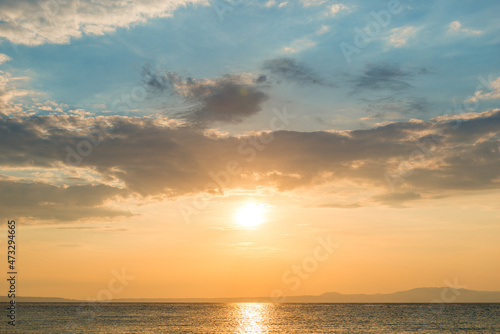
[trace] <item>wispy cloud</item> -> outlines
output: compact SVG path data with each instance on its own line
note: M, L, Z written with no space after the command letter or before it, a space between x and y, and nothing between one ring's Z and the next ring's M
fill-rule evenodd
M25 84L30 78L24 76L20 77L12 75L10 72L0 70L0 115L24 114L26 113L26 109L23 104L19 103L24 98L31 100L41 93L27 88ZM10 60L10 57L0 54L0 64Z
M473 35L478 35L482 33L482 31L478 30L474 30L466 28L463 28L461 23L457 20L450 23L449 26L448 32L455 33L463 33Z
M355 91L359 92L361 90L385 90L400 91L408 89L412 87L407 81L419 75L429 74L429 71L425 68L404 68L400 65L396 63L378 63L376 64L368 64L362 72L362 74L354 79L354 83Z
M306 65L295 60L291 58L278 58L265 61L263 65L263 70L267 71L272 75L276 76L278 80L284 80L290 82L294 82L304 84L327 85L329 84L319 75L311 69Z
M323 4L327 1L325 0L301 0L302 5L305 7L318 6Z
M316 35L322 35L326 33L330 30L330 27L325 25L324 24L321 28L316 31Z
M4 54L0 54L0 64L1 64L7 61L11 60L12 59L8 56Z
M379 195L374 196L373 198L375 201L395 207L400 207L406 202L418 200L422 198L421 194L410 191L405 192L396 192Z
M342 3L336 3L330 4L331 2L324 0L301 0L302 5L305 7L315 7L325 5L326 9L326 15L329 16L335 16L339 13L343 11L351 11L353 7L350 7Z
M351 9L351 8L343 4L339 3L335 4L332 4L332 5L328 7L329 11L328 15L334 16L341 12L342 11L350 11Z
M285 7L287 4L288 6L288 1L282 1L278 2L275 0L269 0L265 5L265 7L271 7L276 6L280 8Z
M417 30L412 26L404 26L406 27L401 27L395 28L390 31L389 42L395 47L401 47L407 44L408 40L415 35Z
M271 7L276 5L276 1L274 0L269 0L265 5L265 7Z
M500 77L499 77L489 83L489 85L490 91L486 91L482 90L476 91L475 95L469 99L468 100L467 102L476 102L480 100L487 100L500 99Z
M292 54L300 52L316 46L317 43L306 37L294 40L289 46L283 47L282 51L285 53L289 53Z

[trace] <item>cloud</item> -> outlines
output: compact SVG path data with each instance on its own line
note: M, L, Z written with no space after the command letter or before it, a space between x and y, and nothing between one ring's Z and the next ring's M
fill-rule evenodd
M18 77L14 76L9 72L0 70L0 114L8 115L11 114L20 114L25 113L23 101L22 101L25 97L32 98L40 93L25 88L25 82L31 79L27 77ZM11 58L0 54L0 61L7 61Z
M8 56L4 54L1 54L0 52L0 64L1 64L7 61L11 60L12 59Z
M401 118L402 115L427 113L429 111L431 104L425 97L414 97L404 94L391 94L388 96L361 99L367 102L367 107L366 111L371 113L370 115L359 119L365 121L378 120L380 121L385 120L392 120L395 118Z
M180 99L184 106L181 111L173 112L167 107L165 112L171 117L177 117L197 127L205 127L214 123L222 123L237 124L261 111L261 104L268 100L268 94L262 90L274 83L284 81L297 83L305 85L319 85L332 86L307 66L289 58L278 58L263 62L262 69L269 73L256 76L247 73L237 74L228 74L218 78L206 79L184 78L175 72L169 72L154 70L147 63L142 70L142 80L144 85L154 94L166 97L170 100Z
M293 41L290 45L283 48L282 51L285 53L297 53L299 52L313 47L316 46L316 42L315 42L310 39L306 37L306 38L297 39Z
M349 11L352 9L351 8L341 3L332 3L334 4L329 4L326 6L327 8L326 16L335 16L342 11ZM327 1L325 0L301 0L302 5L305 7L315 7L323 5L327 3Z
M142 69L141 76L144 84L155 92L167 92L173 95L177 90L176 85L183 82L183 78L179 76L176 72L162 72L159 70L153 70L149 64L145 64Z
M400 47L405 46L407 42L409 38L410 38L416 34L416 30L415 27L411 26L407 26L405 27L401 27L395 28L390 31L389 42L395 47Z
M353 86L352 94L363 94L360 100L367 103L367 110L371 115L360 120L366 121L377 119L392 119L396 117L400 118L403 114L423 113L429 110L431 103L424 97L415 96L414 92L414 88L410 82L418 76L434 73L423 67L414 67L402 66L397 63L377 63L366 65L359 75L352 80Z
M404 203L410 201L417 200L422 198L420 194L413 192L410 191L406 192L396 192L390 193L374 196L374 200L382 203L397 207L399 207Z
M100 220L121 217L129 217L133 215L128 211L113 208L104 206L105 202L117 196L126 196L128 191L115 188L103 185L87 185L62 187L38 182L27 183L18 181L0 180L0 210L8 216L17 217L28 217L37 219L57 221L74 221L91 218Z
M351 209L360 208L364 206L360 203L330 203L326 204L323 204L316 207L325 208L334 208L347 209Z
M365 130L300 132L294 131L257 132L237 136L208 134L193 127L174 126L159 119L145 119L117 116L82 117L62 115L11 117L2 117L0 124L0 168L12 168L24 166L53 169L55 165L94 171L100 175L100 179L117 180L121 187L102 184L88 184L65 187L22 180L1 180L1 210L6 214L61 220L73 220L92 217L118 217L132 214L107 204L115 199L133 197L162 199L202 193L220 194L220 190L270 188L282 192L306 189L346 181L378 193L362 202L365 205L379 203L392 205L400 199L406 202L438 195L455 195L457 190L468 191L500 188L500 109L470 117L422 121L395 122ZM81 164L76 167L67 162L67 146L77 149L79 143L94 137L96 126L106 133L100 144L82 156ZM15 135L16 141L8 140ZM227 170L231 164L231 175Z
M265 7L271 7L275 5L276 5L276 1L274 0L269 0L265 5Z
M323 4L327 1L325 0L301 0L302 5L305 7L318 6Z
M422 75L430 73L426 68L402 68L400 64L394 63L380 63L376 64L368 64L362 72L362 74L354 79L354 83L355 91L359 92L361 90L384 90L399 91L406 90L412 87L406 80L412 79L418 75Z
M467 100L468 103L480 101L478 100L486 100L499 99L500 97L500 77L499 77L489 83L489 85L490 91L484 92L486 91L480 90L475 92L474 96Z
M218 78L206 79L184 78L175 72L167 72L153 69L147 63L142 70L142 80L144 85L154 94L166 97L170 100L180 99L184 107L180 111L172 112L171 108L165 108L170 117L177 117L196 127L205 127L214 123L222 123L237 124L261 111L261 104L268 100L268 94L262 90L273 84L284 81L308 85L317 85L332 86L307 66L290 58L278 58L263 62L262 69L268 73L256 76L247 73L237 74L228 74Z
M321 28L316 31L316 35L322 35L329 31L330 29L330 27L325 25L324 24Z
M496 110L488 110L490 111L480 112L469 112L465 113L449 114L444 115L433 118L432 121L443 122L457 120L469 120L481 118L488 118L494 116L496 112Z
M482 33L482 31L477 30L473 30L465 28L462 28L462 24L457 20L457 21L450 22L448 32L453 33L462 33L474 35L478 35Z
M277 3L276 0L268 0L270 1L266 2L265 7L269 8L275 6L279 6L277 7L281 8L287 5L288 3L288 1L285 1Z
M263 70L268 72L279 80L298 83L306 85L314 84L315 85L330 85L325 80L306 65L291 58L277 58L265 61L262 67Z
M245 119L257 113L261 110L261 104L269 98L266 94L250 84L242 84L239 77L230 76L214 80L192 83L188 85L188 97L202 103L203 107L195 109L184 114L185 118L195 123L204 125L215 122L230 123L240 123Z
M341 11L346 11L350 10L350 8L343 4L337 3L339 4L334 4L330 6L329 7L329 13L331 16L335 16L337 14Z
M177 8L191 4L209 5L207 0L173 0L169 1L153 0L123 1L115 0L111 1L105 0L69 0L43 1L17 0L0 2L0 36L16 44L37 45L48 43L59 44L68 43L71 38L79 38L85 35L101 35L112 32L121 27L129 27L133 24L142 23L151 18L170 17Z
M153 91L181 96L191 105L191 109L175 114L197 126L205 126L214 122L229 123L239 123L257 113L261 110L261 104L268 99L268 95L259 89L256 85L266 80L264 76L255 79L249 75L242 74L236 75L227 75L220 78L199 80L192 78L184 79L174 72L161 73L153 72L146 66L143 70L143 82Z

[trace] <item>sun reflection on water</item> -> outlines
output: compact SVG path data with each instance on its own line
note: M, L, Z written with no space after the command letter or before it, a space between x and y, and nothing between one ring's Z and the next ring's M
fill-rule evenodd
M268 329L266 324L268 321L270 304L262 303L239 303L235 304L236 310L236 314L238 318L239 327L237 333L268 333Z

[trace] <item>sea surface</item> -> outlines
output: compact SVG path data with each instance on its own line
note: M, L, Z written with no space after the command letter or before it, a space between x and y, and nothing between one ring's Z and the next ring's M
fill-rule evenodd
M46 303L22 303L17 306L17 322L15 327L7 325L7 309L3 307L5 313L0 328L0 333L189 333L360 333L500 333L500 304L277 304L255 303L201 304L166 304L138 303L134 304Z

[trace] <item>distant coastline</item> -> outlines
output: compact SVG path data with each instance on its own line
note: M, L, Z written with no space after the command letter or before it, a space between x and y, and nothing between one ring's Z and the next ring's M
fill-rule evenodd
M500 291L480 291L464 289L456 289L449 287L435 287L433 288L419 288L391 293L385 294L343 294L334 292L330 292L318 295L289 296L279 301L285 303L500 303ZM220 303L243 302L278 302L269 297L237 297L235 298L130 298L114 299L108 302L115 303ZM65 303L76 303L89 302L86 300L82 300L52 297L16 297L16 302ZM1 296L0 302L6 303L10 300L5 296Z

